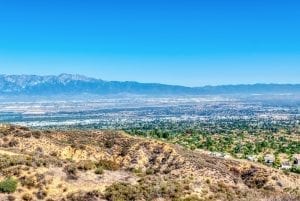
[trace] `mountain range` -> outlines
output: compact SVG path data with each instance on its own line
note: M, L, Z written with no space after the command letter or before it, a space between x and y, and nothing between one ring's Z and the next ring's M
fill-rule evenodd
M300 84L276 84L228 85L215 86L193 87L178 86L153 83L141 83L130 81L123 82L117 81L106 81L99 79L91 78L80 75L64 74L56 76L21 75L0 75L0 93L3 95L53 95L68 94L77 95L84 94L107 95L125 94L144 95L207 95L230 94L287 94L285 93L294 94L300 94Z

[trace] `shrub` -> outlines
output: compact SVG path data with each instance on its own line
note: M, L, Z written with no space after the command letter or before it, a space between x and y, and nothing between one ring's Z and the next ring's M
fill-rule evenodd
M95 171L95 175L96 174L100 175L104 173L104 171L102 167L98 167Z
M203 201L203 199L201 199L197 196L196 195L192 195L178 200L179 201Z
M97 164L98 167L101 167L107 170L109 170L116 171L116 170L120 169L120 165L114 161L106 160L100 160Z
M16 199L14 196L10 195L8 195L7 198L8 201L15 201Z
M105 141L104 146L109 149L113 147L114 145L114 141L112 140L107 140L109 141Z
M23 195L22 198L24 201L29 201L33 200L33 198L31 194L27 193Z
M155 172L155 170L150 168L146 170L146 174L149 175L153 175Z
M41 200L45 199L47 196L47 191L43 190L40 190L36 193L36 197Z
M20 142L14 139L13 139L7 144L11 147L14 147L18 145L19 143Z
M143 171L142 168L134 168L133 167L132 172L136 174L140 174L144 172Z
M42 147L37 147L35 150L36 154L40 154L44 152Z
M84 145L79 145L79 149L84 150L86 149L86 146Z
M67 196L67 200L72 201L86 201L99 200L100 195L101 196L100 192L96 191L93 191L89 192L80 192L69 194Z
M296 201L300 200L300 196L294 195L296 196L292 195L281 195L277 196L274 196L273 198L273 196L266 199L266 201Z
M50 156L55 157L59 156L58 155L58 153L54 151L50 153Z
M26 131L30 131L30 129L28 127L22 126L18 129Z
M77 169L84 170L91 170L95 168L95 165L93 161L89 160L84 160L79 162L77 167L79 168Z
M291 169L291 173L292 172L300 174L300 167L296 167L294 165Z
M31 188L35 187L37 183L36 184L36 180L32 177L28 177L24 176L20 178L20 184L21 182L22 186L25 186L30 189Z
M105 191L105 198L110 201L119 200L130 200L134 201L143 200L153 200L157 198L157 195L167 200L178 200L184 196L184 192L185 186L184 182L170 181L151 181L148 179L144 180L141 180L137 185L133 185L124 183L116 183L108 187Z
M32 134L29 132L25 132L27 133L22 133L21 136L25 138L31 138Z
M119 200L138 200L140 197L142 200L141 194L137 188L131 185L123 183L116 183L107 188L105 194L105 198L110 201Z
M172 171L171 170L168 166L167 168L163 170L163 171L164 174L168 174Z
M76 166L72 165L69 165L65 167L64 170L66 172L67 176L68 179L73 180L77 180L78 178L77 174L77 170Z
M41 136L41 132L39 131L33 131L32 134L33 137L37 139L39 139Z
M5 179L6 180L0 182L0 192L5 193L11 193L15 192L17 187L17 182L18 184L17 180L16 180L12 178L9 178Z

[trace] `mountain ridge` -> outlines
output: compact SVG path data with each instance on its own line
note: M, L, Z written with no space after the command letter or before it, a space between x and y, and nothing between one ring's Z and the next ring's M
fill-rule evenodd
M283 93L300 93L300 84L248 84L226 85L213 86L191 87L176 85L172 85L156 83L143 83L132 81L105 81L101 79L92 78L76 74L61 74L57 76L53 75L40 76L38 75L10 75L0 74L0 93L4 95L46 95L69 94L80 94L84 93L102 95L121 94L123 93L141 95L205 95L228 94L268 94L273 93L278 94Z

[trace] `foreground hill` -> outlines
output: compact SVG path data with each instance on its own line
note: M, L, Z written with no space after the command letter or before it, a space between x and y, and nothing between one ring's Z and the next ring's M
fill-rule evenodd
M78 75L62 74L58 76L48 76L26 75L0 75L0 93L7 96L16 95L63 95L67 94L78 95L84 93L88 94L103 95L129 94L144 95L205 95L228 94L284 94L288 93L293 94L300 94L300 84L266 84L244 85L231 85L217 86L195 87L188 87L149 83L147 84L135 82L128 82L106 81L101 80Z
M74 200L78 201L117 200L204 200L218 200L222 201L249 200L265 201L282 200L300 200L300 175L286 174L277 170L242 161L217 158L195 151L190 151L178 146L154 140L133 137L121 132L103 131L35 131L24 127L9 126L0 128L0 200Z

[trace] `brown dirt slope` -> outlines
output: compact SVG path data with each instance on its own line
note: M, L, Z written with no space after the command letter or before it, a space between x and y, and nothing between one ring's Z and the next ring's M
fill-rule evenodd
M203 200L234 200L268 201L275 200L300 200L300 176L295 174L285 174L281 171L248 162L217 158L195 151L190 151L178 146L159 141L129 136L123 132L107 131L39 131L17 126L11 126L0 129L0 181L11 178L18 182L14 192L4 192L0 182L0 200L92 200Z

